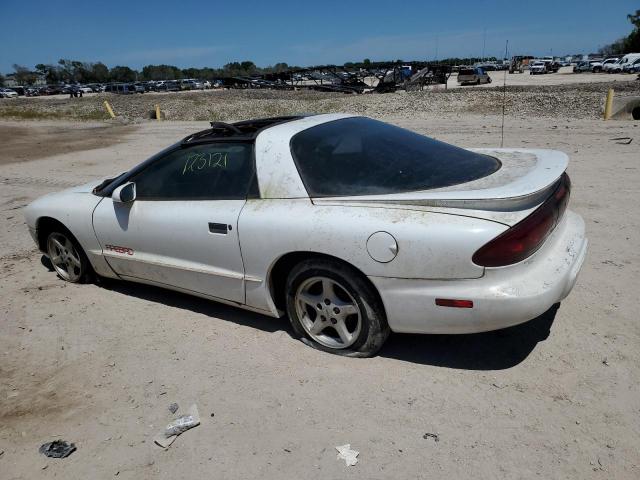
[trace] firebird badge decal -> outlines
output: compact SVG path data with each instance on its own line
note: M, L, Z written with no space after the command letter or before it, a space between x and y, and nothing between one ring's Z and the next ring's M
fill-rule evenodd
M106 246L105 244L105 249L111 251L122 254L132 255L134 254L134 250L128 247L119 246L111 245L107 244Z

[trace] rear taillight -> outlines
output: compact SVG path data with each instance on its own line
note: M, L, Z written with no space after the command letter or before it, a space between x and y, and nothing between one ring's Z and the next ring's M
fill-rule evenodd
M571 184L568 175L564 172L557 187L551 196L530 215L476 251L472 259L475 264L487 267L498 267L517 263L527 258L537 251L559 222L565 210L569 200Z

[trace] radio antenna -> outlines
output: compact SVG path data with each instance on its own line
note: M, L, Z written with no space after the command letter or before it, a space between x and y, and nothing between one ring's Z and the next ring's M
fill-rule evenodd
M502 111L501 134L501 142L500 147L503 148L504 144L504 127L505 115L506 93L506 89L507 69L504 70L503 89L503 98ZM508 40L506 40L505 51L505 61L508 60Z

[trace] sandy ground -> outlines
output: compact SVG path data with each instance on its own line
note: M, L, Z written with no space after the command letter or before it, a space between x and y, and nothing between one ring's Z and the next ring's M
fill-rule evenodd
M26 126L20 123L3 123L0 129L0 144L2 148L0 154L0 163L23 162L64 153L89 150L104 147L113 143L131 128L124 126L111 126L99 123L89 124L77 124L72 126L56 123L44 122L37 125Z
M638 181L640 130L637 122L520 120L507 118L504 146L557 148L572 155L569 171L574 185L570 206L584 217L592 244L576 288L558 309L519 327L488 334L456 336L393 335L377 357L360 361L320 353L291 338L288 323L202 300L150 287L115 282L79 286L66 284L44 268L25 227L21 208L35 197L101 176L121 172L188 133L203 127L205 123L144 123L116 133L102 148L61 152L55 136L46 139L54 155L41 159L15 146L0 152L0 448L1 479L179 478L343 478L503 478L640 479L640 330L637 319L640 237ZM385 118L392 122L462 146L495 146L500 144L499 116L435 117L417 113L413 118ZM196 402L203 424L181 436L167 452L152 444L152 437L172 418L166 407L177 401L183 411ZM41 443L60 438L75 442L79 449L65 460L48 459L37 452ZM78 123L0 123L0 133L20 128L33 132L55 127L77 132ZM360 453L358 465L350 468L336 458L335 446L348 443ZM624 146L611 139L631 136L634 142Z

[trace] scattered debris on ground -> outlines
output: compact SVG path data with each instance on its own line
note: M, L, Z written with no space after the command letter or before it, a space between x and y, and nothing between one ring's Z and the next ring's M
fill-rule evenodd
M55 458L65 458L76 450L75 444L71 443L61 440L56 440L52 442L48 442L44 444L39 448L39 452L43 454L48 457Z
M632 142L633 138L631 137L618 137L614 138L611 138L610 141L614 141L618 144L621 144L628 145Z
M335 447L338 452L337 459L339 460L344 459L347 466L354 466L358 462L358 458L359 452L351 449L350 443L345 445Z
M159 434L154 438L154 442L158 445L164 448L168 448L175 440L180 435L186 431L199 425L200 423L200 416L197 407L194 403L190 408L188 414L179 417L167 425L167 426L163 432Z
M424 434L423 437L425 439L433 438L435 442L439 442L439 435L434 433L430 433L428 432Z
M177 403L171 403L168 408L171 413L174 414L178 411L179 407Z

